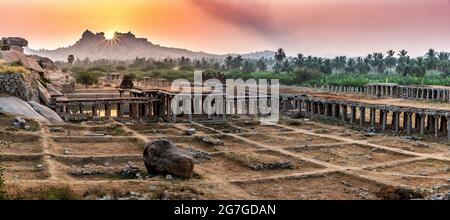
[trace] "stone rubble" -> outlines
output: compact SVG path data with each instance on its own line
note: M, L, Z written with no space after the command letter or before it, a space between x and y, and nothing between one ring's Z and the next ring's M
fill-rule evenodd
M211 155L208 154L208 153L191 148L193 147L189 147L188 146L187 151L190 152L195 159L201 159L212 160Z
M195 134L196 133L196 129L194 128L191 128L187 129L185 133L187 134L185 135L191 136Z
M141 171L139 167L138 167L130 161L126 164L126 166L123 170L119 172L120 175L124 177L133 179L134 178L142 178Z
M223 140L210 137L200 137L199 139L201 142L210 146L217 146L224 145L224 141Z

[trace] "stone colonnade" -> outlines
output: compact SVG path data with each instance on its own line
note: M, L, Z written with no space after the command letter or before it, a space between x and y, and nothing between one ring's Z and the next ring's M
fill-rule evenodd
M297 96L289 96L280 99L280 106L281 110L300 110L305 117L320 117L342 121L344 123L366 127L375 127L384 131L389 130L396 134L417 135L430 135L434 137L445 137L450 140L450 111L439 111L427 109L421 109L400 107L383 105L379 105L333 100L328 100L309 97Z
M364 87L352 86L346 86L328 85L322 85L322 86L318 88L323 91L333 92L337 92L354 93L364 93L365 89Z
M367 95L384 96L388 96L401 98L412 99L432 100L439 101L450 101L450 88L440 87L432 87L410 86L402 86L395 84L370 84L365 86L365 94Z
M160 103L153 100L146 100L133 98L127 99L119 99L113 98L109 100L105 99L89 100L79 100L61 101L56 103L56 111L59 115L63 116L87 116L98 117L102 116L106 117L122 117L126 116L134 118L135 117L158 117L162 115L162 111ZM114 116L112 114L113 110L115 112Z

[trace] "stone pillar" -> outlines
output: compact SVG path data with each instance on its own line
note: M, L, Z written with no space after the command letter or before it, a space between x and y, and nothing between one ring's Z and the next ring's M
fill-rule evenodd
M121 103L117 103L117 117L119 117L119 118L123 116L122 114L121 107Z
M450 114L447 113L445 116L447 120L447 125L446 123L447 129L447 139L449 139L450 141Z
M406 116L406 128L407 134L410 134L412 129L412 113L410 112L404 112L404 113Z
M162 95L161 98L160 106L159 111L159 116L164 118L165 116L165 103L166 103L165 99L165 95Z
M386 110L382 110L381 113L381 117L382 115L381 120L382 130L385 130L386 129L387 121L387 115L388 111Z
M400 118L400 112L393 112L394 118L394 129L396 134L398 134L399 130Z
M439 117L441 116L435 115L434 118L434 124L433 122L434 128L434 136L437 137L438 137L439 129Z
M351 124L357 123L356 122L356 106L351 106L351 121L350 119Z
M360 107L360 124L361 126L364 125L365 121L365 107Z
M323 106L324 104L324 111L323 115L326 116L330 115L329 114L329 108L328 103L324 103Z
M283 111L286 111L287 109L287 99L285 99L284 98L283 103L282 107L283 105Z
M341 111L340 104L335 104L336 109L334 110L336 110L335 113L335 118L337 119L341 118L340 113Z
M111 117L111 111L110 104L105 104L105 108L104 106L105 110L105 116L107 117Z
M331 117L334 117L332 118L336 117L336 104L332 103L331 104Z
M347 119L347 106L345 105L340 105L341 111L341 119L344 123Z
M420 134L423 135L425 134L425 116L427 115L420 115Z
M138 117L138 110L139 112L138 108L138 104L137 103L133 103L132 106L133 106L132 109L133 110L131 114L133 118L134 117Z
M145 103L144 106L145 106L144 109L145 107L144 117L150 117L150 104L149 103Z
M97 109L96 107L98 106L94 105L96 104L92 105L92 116L98 116Z
M374 127L376 122L376 109L372 108L370 110L370 118L371 126Z

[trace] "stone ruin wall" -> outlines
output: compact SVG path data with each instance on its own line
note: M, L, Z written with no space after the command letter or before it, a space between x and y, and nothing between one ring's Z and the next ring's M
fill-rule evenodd
M9 95L18 97L26 101L35 101L39 102L38 84L37 86L38 79L37 75L32 73L21 74L20 72L15 74L0 74L0 91Z

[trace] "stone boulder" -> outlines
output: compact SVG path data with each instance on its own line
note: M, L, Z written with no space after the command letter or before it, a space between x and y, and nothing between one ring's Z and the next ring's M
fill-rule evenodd
M50 59L49 58L36 55L31 55L28 57L35 59L40 66L45 70L55 71L59 71L59 69L57 65Z
M23 53L13 50L9 50L11 51L0 51L0 58L3 59L6 64L20 63L24 68L40 73L44 73L44 69L40 66L36 59L29 57Z
M223 140L210 137L198 137L199 141L209 146L213 146L214 147L224 145L224 141Z
M146 144L143 155L146 168L149 173L166 174L170 174L175 176L189 178L192 174L194 166L194 159L191 153L187 151L183 150L179 148L169 141L164 139L160 139Z

